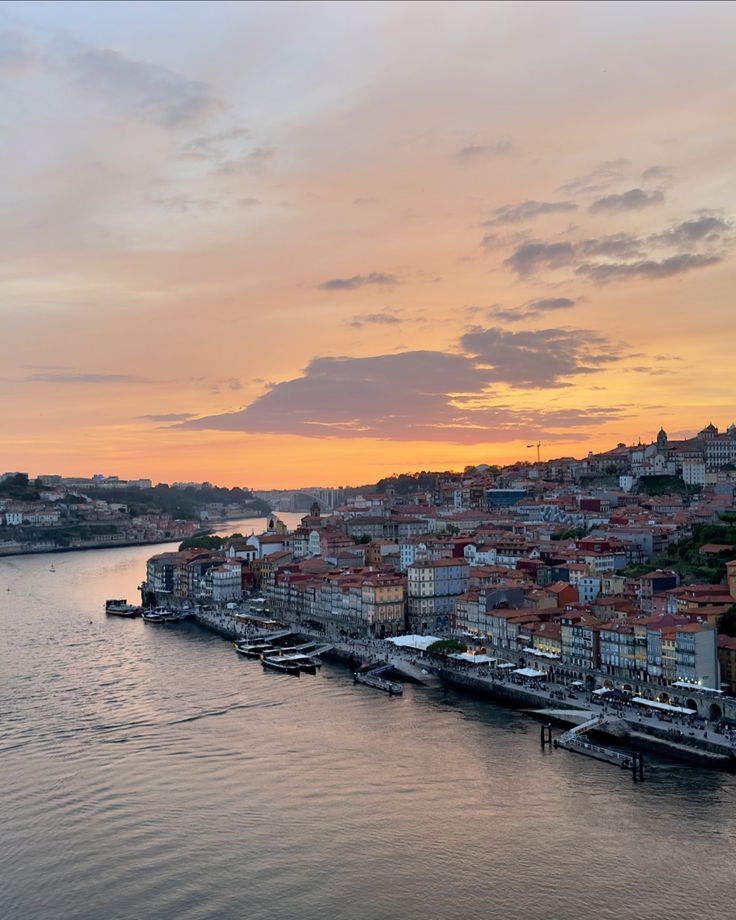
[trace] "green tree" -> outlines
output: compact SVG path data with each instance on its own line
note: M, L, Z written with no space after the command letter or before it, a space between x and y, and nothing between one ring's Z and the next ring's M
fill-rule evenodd
M462 653L467 651L467 646L459 640L450 638L437 641L428 646L427 651L430 654L440 656L445 659L449 654L458 653Z

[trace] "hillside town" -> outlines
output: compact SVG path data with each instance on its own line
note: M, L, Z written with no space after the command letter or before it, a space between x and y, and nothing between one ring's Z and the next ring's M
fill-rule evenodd
M209 483L179 483L154 485L150 479L122 480L118 476L66 477L58 475L40 475L33 480L24 472L0 473L0 556L54 551L155 543L186 539L213 522L262 514L270 508L245 490L217 489Z
M654 691L664 701L694 692L736 695L736 639L728 635L736 613L736 427L722 434L710 424L693 440L670 442L662 430L651 444L617 448L585 458L520 464L501 469L481 465L462 472L392 477L324 512L317 501L292 532L274 515L264 533L224 540L219 549L192 547L155 555L148 562L143 598L148 604L201 605L235 617L257 591L264 596L271 616L293 626L332 635L379 639L407 634L459 638L472 654L502 654L553 665L567 678L595 681L632 692Z

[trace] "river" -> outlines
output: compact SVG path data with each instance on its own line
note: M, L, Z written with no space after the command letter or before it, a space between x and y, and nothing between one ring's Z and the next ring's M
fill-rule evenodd
M420 920L594 918L723 918L733 911L736 834L736 777L649 759L647 782L635 785L628 773L565 751L540 750L538 724L522 713L451 693L408 686L399 700L353 684L347 670L327 664L316 677L280 675L235 655L230 644L194 625L158 626L109 617L102 612L105 597L135 597L148 555L169 548L162 545L0 559L0 917L22 920L242 920ZM230 525L225 530L261 529L262 520Z

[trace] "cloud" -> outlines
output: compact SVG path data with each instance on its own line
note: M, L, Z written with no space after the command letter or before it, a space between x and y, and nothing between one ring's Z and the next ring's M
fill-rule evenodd
M661 245L676 248L684 248L703 243L715 244L721 242L732 234L733 228L732 223L709 212L702 212L698 217L678 223L664 231L651 237L651 241Z
M590 213L613 212L630 211L634 210L638 211L657 204L664 203L664 192L660 189L648 192L640 188L633 188L623 193L607 195L596 200L589 207Z
M538 435L556 439L567 436L548 429L581 428L618 416L618 409L546 409L534 407L520 410L494 402L487 386L492 374L467 355L428 351L409 351L396 354L360 358L348 357L314 358L299 377L273 385L242 411L183 421L183 428L301 435L310 437L363 438L440 441L469 444L527 439Z
M487 314L489 318L498 319L509 322L517 322L541 316L552 311L571 308L575 306L575 300L564 297L547 298L531 301L524 305L514 309L503 309L499 307L492 308Z
M489 227L531 220L538 216L553 213L563 213L576 210L578 206L573 202L566 201L552 202L541 202L533 200L527 200L517 204L504 206L493 210L491 219L484 222L483 226Z
M642 254L643 250L643 241L631 233L620 233L597 238L585 239L575 244L576 255L585 257L596 256L611 258L633 258Z
M182 194L158 198L147 194L144 201L148 204L183 213L193 210L211 210L217 207L217 202L212 199L203 199L193 198Z
M554 328L516 332L511 332L498 328L478 329L464 335L461 339L462 349L488 370L489 380L526 388L558 387L564 384L565 379L573 376L598 372L603 365L621 360L625 355L602 335L587 330Z
M97 384L120 383L139 383L146 382L145 378L123 374L68 373L41 372L33 374L30 378L31 382L45 383L66 384L92 383Z
M254 176L263 174L267 166L277 156L277 147L258 147L249 151L240 157L225 160L218 165L214 171L218 175L232 175L244 172Z
M587 194L605 190L613 184L625 178L627 168L631 165L629 161L623 158L618 158L602 162L587 174L576 177L559 187L558 191L570 194Z
M372 272L366 275L357 275L347 278L339 278L329 279L320 283L318 287L323 290L355 290L361 287L372 285L396 285L401 283L395 275L378 272Z
M161 423L168 422L181 422L196 417L191 413L166 413L162 414L155 414L138 416L138 420L157 422Z
M355 328L360 328L364 325L368 324L385 325L395 325L400 324L404 321L394 314L387 312L380 312L363 315L355 317L349 324Z
M224 108L225 102L213 93L208 85L200 81L190 80L164 67L132 59L110 49L87 49L67 55L63 65L85 89L92 89L111 99L117 100L137 115L156 124L169 128L176 128L199 122Z
M456 153L455 156L463 160L470 160L480 158L497 156L510 154L514 149L513 144L507 140L501 140L493 143L484 145L478 144L472 144L459 149Z
M672 172L669 168L659 165L654 165L645 169L641 174L640 178L645 182L653 182L670 183L675 178Z
M542 268L553 269L568 265L573 261L575 254L574 248L571 242L547 243L542 241L535 240L524 243L517 247L513 254L504 261L504 265L510 267L521 276L526 276L534 273Z
M261 203L260 199L253 197L246 197L238 199L237 204L241 207L247 208L252 207L259 206Z
M208 160L219 160L227 156L227 150L233 141L239 141L250 136L248 129L238 126L207 135L201 135L193 137L182 146L179 155L181 159Z
M21 33L9 31L0 32L0 75L12 76L28 72L35 66L39 58L39 51L35 43L27 36Z
M682 253L659 261L650 259L633 262L583 263L574 270L577 275L585 276L600 284L632 278L661 279L716 264L721 261L721 256L692 253Z

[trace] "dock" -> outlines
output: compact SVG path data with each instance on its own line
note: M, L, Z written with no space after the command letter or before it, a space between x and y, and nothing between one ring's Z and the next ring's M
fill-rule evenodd
M401 684L396 682L391 681L381 676L381 674L393 669L390 665L384 665L361 674L358 672L353 675L354 683L364 685L387 693L391 696L399 696L403 694L403 688Z
M597 715L566 731L554 742L555 746L591 757L598 760L618 766L623 769L631 769L635 779L643 779L643 759L641 753L630 753L594 744L586 740L583 736L588 732L594 730L610 730L609 720L603 716Z

